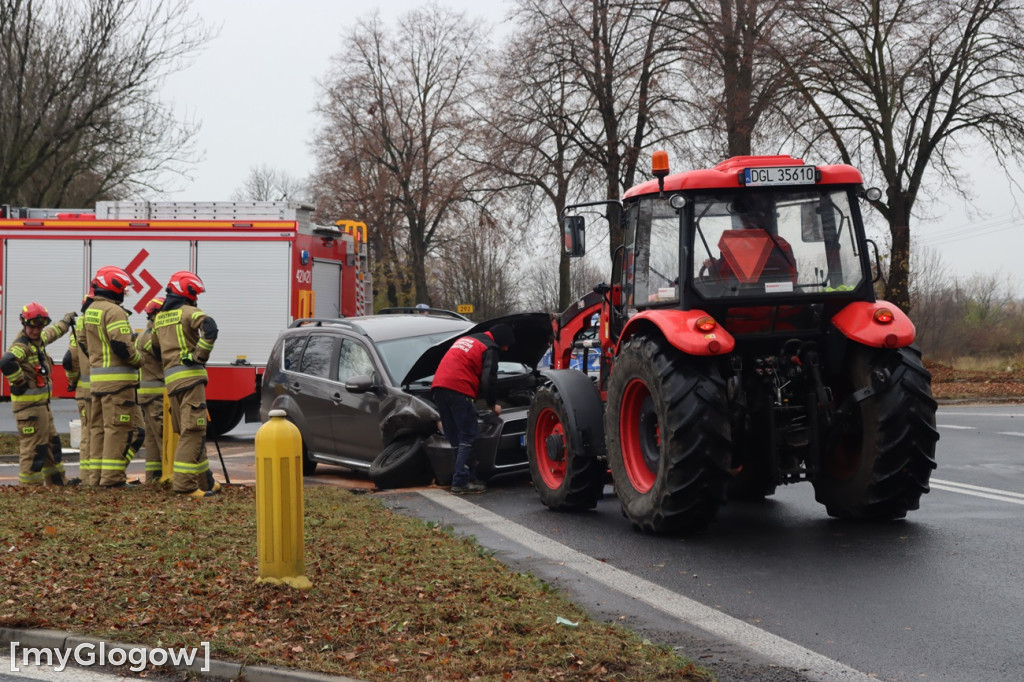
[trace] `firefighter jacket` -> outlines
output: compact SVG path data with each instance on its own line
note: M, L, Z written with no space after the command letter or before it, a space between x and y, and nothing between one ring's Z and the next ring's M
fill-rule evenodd
M76 342L85 350L89 357L90 389L92 395L108 395L138 385L138 368L142 363L141 355L136 350L127 312L116 302L97 294L83 315L84 322Z
M84 317L78 317L69 337L69 348L65 356L63 364L67 378L69 390L74 391L75 399L86 399L90 396L89 361L87 353L79 346L78 341L84 322Z
M217 331L215 322L201 310L179 297L169 295L163 309L157 313L153 325L152 346L162 362L164 379L168 394L175 394L199 384L207 384L208 377L205 365L213 349Z
M495 404L495 393L499 354L499 348L489 332L460 337L453 344L443 357L434 376L431 388L446 388L473 398L482 397L492 409Z
M32 341L23 333L17 337L8 350L0 359L0 369L11 385L12 412L16 413L26 408L49 404L51 397L53 361L44 347L64 335L69 329L68 324L62 319L43 329L38 340Z
M145 405L157 399L162 399L165 387L162 361L154 354L153 345L153 324L151 321L136 340L136 347L144 360L140 372L140 383L138 391L138 401L140 405Z

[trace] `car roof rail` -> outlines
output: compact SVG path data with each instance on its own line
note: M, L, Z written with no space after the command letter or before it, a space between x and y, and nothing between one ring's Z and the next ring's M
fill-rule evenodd
M351 322L343 318L301 318L295 320L289 324L289 328L312 326L325 326L329 325L346 326L353 326Z
M377 311L377 314L424 314L468 321L472 321L466 317L459 313L445 309L429 308L405 307L390 307Z

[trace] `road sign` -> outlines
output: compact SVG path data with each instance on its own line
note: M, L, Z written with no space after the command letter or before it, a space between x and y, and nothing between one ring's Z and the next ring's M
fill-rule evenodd
M457 307L457 312L460 314L472 314L474 311L474 306L471 304L458 304Z

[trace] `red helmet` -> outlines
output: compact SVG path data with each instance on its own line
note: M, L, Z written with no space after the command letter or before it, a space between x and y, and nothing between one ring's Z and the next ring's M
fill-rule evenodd
M20 316L20 320L24 326L41 327L47 326L52 321L46 308L40 304L35 302L31 302L23 307Z
M166 292L183 297L194 302L200 294L206 291L202 281L196 274L189 271L179 271L171 275Z
M152 315L159 311L166 300L162 297L154 297L145 305L144 312L147 315Z
M131 282L131 277L122 269L115 266L106 266L99 269L90 284L94 290L104 290L123 295L128 286Z

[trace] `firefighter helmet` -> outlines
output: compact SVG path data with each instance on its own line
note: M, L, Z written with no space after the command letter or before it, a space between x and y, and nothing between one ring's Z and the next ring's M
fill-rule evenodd
M122 269L115 266L106 266L99 269L90 284L94 290L104 290L123 296L128 286L131 282L131 277Z
M35 302L31 302L23 307L20 315L20 319L23 326L44 327L51 323L51 319L46 308L40 304Z
M180 296L194 302L200 294L206 290L201 279L195 273L188 271L178 271L171 275L167 288L168 293Z
M147 316L152 315L159 312L164 303L165 299L162 297L154 297L145 305L144 312Z

